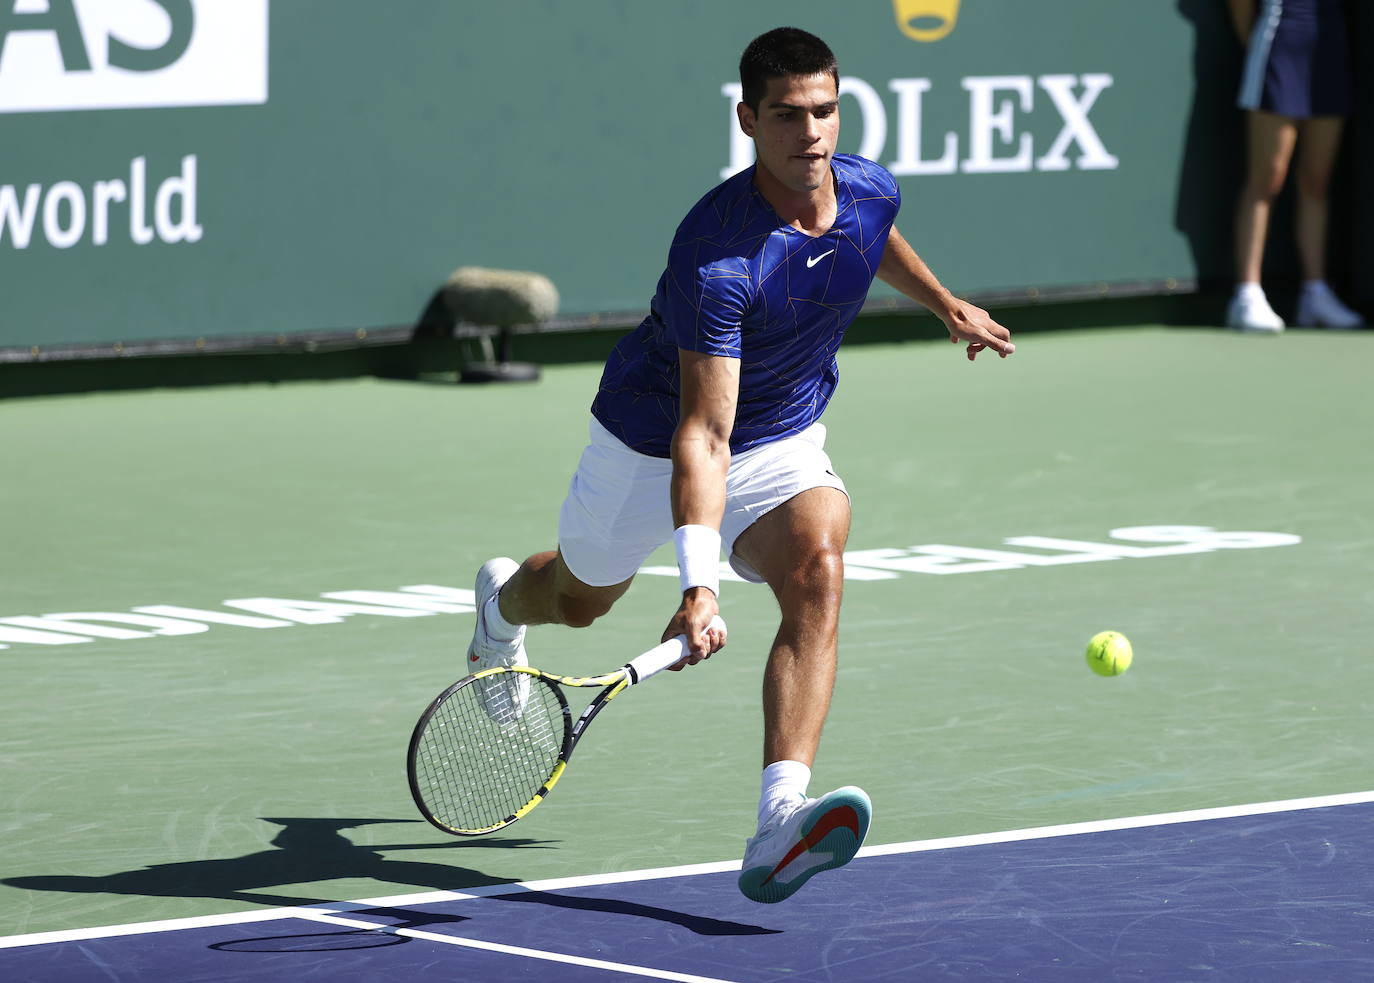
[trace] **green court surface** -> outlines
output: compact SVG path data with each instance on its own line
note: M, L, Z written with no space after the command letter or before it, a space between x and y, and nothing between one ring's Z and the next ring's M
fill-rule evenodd
M846 347L828 447L855 500L838 690L812 789L861 784L876 804L871 844L1367 790L1374 730L1374 578L1371 334L1300 332L1260 339L1207 329L1139 328L1025 334L1014 358L968 364L953 346L934 341ZM102 621L142 636L42 645L2 620L0 762L0 935L738 858L752 828L759 763L759 676L776 617L766 588L727 582L722 600L732 643L709 663L624 694L595 724L550 801L510 829L480 840L454 840L417 820L402 767L410 727L428 699L461 674L472 614L335 613L333 622L150 635L155 625ZM429 585L470 590L474 569L493 554L525 555L554 544L557 509L583 441L598 365L551 366L536 386L458 387L371 380L58 397L0 402L3 619L174 606L245 616L225 601L261 598L319 602L323 594ZM655 642L677 602L674 579L644 575L612 615L590 630L536 629L528 640L533 663L560 672L608 671ZM1091 675L1082 657L1087 638L1110 627L1134 640L1136 665L1116 680ZM1177 532L1199 551L1147 556L1164 543L1112 538L1112 530L1179 526L1277 535L1222 539ZM1034 549L1021 536L1099 543L1100 562L1047 562L1094 548ZM973 550L1015 551L1039 560L993 562Z

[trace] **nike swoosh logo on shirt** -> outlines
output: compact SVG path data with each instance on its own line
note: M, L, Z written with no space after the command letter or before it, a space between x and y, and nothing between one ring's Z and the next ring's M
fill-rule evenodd
M823 259L835 251L835 248L815 257L808 257L806 264L808 269L812 268Z

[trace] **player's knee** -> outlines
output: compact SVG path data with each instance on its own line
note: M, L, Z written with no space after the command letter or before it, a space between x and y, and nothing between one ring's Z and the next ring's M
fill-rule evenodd
M576 628L588 627L609 610L611 605L599 599L565 594L560 594L558 600L560 620L565 625Z
M811 549L792 568L789 578L795 589L810 595L828 595L842 590L843 574L843 555L840 549L827 545L822 545Z

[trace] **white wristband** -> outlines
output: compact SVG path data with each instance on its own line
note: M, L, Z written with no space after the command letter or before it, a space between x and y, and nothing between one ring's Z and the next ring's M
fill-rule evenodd
M722 538L717 530L704 525L688 524L675 529L674 542L679 567L681 588L683 592L693 587L706 587L719 597L719 558Z

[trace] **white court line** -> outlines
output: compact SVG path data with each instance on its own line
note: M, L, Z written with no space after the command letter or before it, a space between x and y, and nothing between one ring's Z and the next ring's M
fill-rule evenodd
M339 917L312 907L298 910L297 915L305 919L352 928L369 930L489 951L593 968L683 983L733 983L719 978L686 974L640 966L564 954L406 928L398 928L360 920Z
M733 860L690 865L492 885L457 891L434 891L304 907L280 908L0 937L0 949L250 923L304 917L312 911L325 915L378 907L396 907L489 897L528 891L553 891L681 876L701 875L739 870L740 860ZM860 857L882 856L1178 824L1374 802L1374 790L1367 791L1077 823L865 847L858 852ZM428 937L408 928L396 931Z
M1050 826L1017 831L1000 832L891 844L860 849L858 856L880 856L1075 835L1187 823L1374 802L1374 791L1368 791L1252 804L1192 810L1135 817Z

